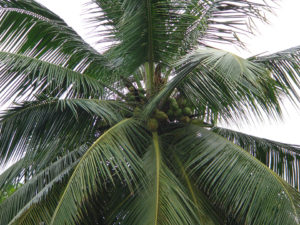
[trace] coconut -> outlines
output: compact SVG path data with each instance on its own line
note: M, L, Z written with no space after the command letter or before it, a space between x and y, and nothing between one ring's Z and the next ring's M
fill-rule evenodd
M191 116L192 115L192 111L191 108L188 107L184 107L183 112L184 115L187 116Z
M170 102L170 106L172 109L176 109L175 110L179 108L179 107L176 101L172 101Z
M182 115L182 109L178 108L178 110L177 108L174 114L176 117L181 117Z
M197 119L193 119L189 122L192 124L197 125L202 125L203 124L203 120Z
M170 117L174 116L174 111L171 109L170 108L167 112L168 117Z
M156 110L154 114L154 117L159 120L164 120L168 119L168 115L164 112L159 110Z
M135 101L135 96L132 95L128 97L128 100L131 101Z
M138 91L139 92L143 94L147 93L146 92L143 88L139 88Z
M176 102L176 99L175 98L171 98L169 99L170 103Z
M133 112L133 114L134 116L138 116L142 110L138 107L136 107Z
M187 116L182 116L180 119L181 122L188 123L190 122L190 118Z
M157 131L159 124L157 120L153 118L150 118L147 124L149 130L153 132L156 131Z
M186 106L187 102L187 100L185 98L181 97L177 100L178 105L183 106L181 107Z
M132 86L127 89L131 92L134 92L135 90L136 89Z
M142 100L146 101L147 99L143 94L139 93L139 98Z

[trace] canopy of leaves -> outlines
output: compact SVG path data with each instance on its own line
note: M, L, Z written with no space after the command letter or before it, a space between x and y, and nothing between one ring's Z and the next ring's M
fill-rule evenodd
M258 20L266 21L265 13L272 11L272 1L232 0L91 0L87 6L90 25L95 27L95 35L101 43L106 42L109 47L100 53L87 43L55 13L33 0L0 0L0 102L8 107L0 113L0 166L9 166L0 176L0 225L29 225L36 224L59 225L123 224L134 225L177 225L188 224L213 225L262 224L266 225L299 224L300 215L299 172L300 146L290 145L252 136L217 126L220 119L228 123L237 123L250 119L250 114L256 118L281 116L282 101L287 99L299 104L300 70L300 55L299 46L269 55L254 56L246 59L232 53L214 47L215 42L243 46L239 36L252 33L252 22Z

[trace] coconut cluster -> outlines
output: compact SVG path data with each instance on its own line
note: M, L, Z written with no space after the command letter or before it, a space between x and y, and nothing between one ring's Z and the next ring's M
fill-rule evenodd
M126 95L126 100L129 102L138 102L142 103L142 104L146 102L147 99L145 93L146 95L146 91L142 88L140 88L136 89L136 88L132 86L128 88L129 92Z
M188 123L191 121L191 117L193 114L194 108L188 104L187 100L182 97L178 97L180 98L170 98L167 100L167 104L163 107L163 110L156 109L151 117L148 122L148 129L151 131L156 131L158 128L160 123L165 122L163 121L174 122L179 121L184 123Z
M160 109L156 109L153 113L147 124L149 130L154 132L158 129L160 124L173 122L177 122L188 123L193 122L191 119L195 110L195 108L190 104L188 102L183 96L177 94L177 97L172 97L168 98L165 104ZM140 114L141 110L140 106L146 103L147 99L145 90L141 88L136 89L133 85L128 88L129 92L126 95L126 100L131 103L134 108L133 113L134 116L138 116Z
M170 97L167 111L167 115L170 121L179 121L187 123L190 122L190 116L192 116L193 112L193 107L187 104L187 100L185 98L181 97L180 97L176 99L175 98L171 98Z

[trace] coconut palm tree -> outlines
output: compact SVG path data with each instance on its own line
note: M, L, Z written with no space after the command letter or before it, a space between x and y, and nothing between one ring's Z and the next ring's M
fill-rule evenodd
M87 43L57 15L33 0L0 0L0 101L10 107L2 110L0 124L0 161L3 166L14 163L0 175L0 188L5 191L10 184L22 184L0 204L0 224L49 224L54 225L77 224L181 225L262 224L266 225L299 224L300 207L299 180L299 168L300 146L294 146L248 135L218 126L218 122L237 124L251 119L249 115L258 120L264 116L280 118L282 102L288 100L298 104L297 90L300 86L300 46L269 55L254 56L246 59L215 47L215 43L224 43L240 46L244 45L237 36L250 33L253 20L265 20L263 14L273 8L264 1L242 0L93 0L87 6L90 17L89 23L95 27L95 37L110 46L101 54Z

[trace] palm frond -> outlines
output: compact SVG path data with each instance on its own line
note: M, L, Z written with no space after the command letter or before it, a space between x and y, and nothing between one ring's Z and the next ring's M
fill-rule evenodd
M216 0L202 1L197 0L187 1L180 0L172 1L167 0L149 1L124 1L116 0L112 1L100 0L92 0L99 8L91 7L92 16L91 23L101 27L100 31L100 37L105 37L103 41L108 41L112 43L117 43L117 47L112 51L113 58L118 58L117 61L124 60L124 65L132 71L145 62L167 65L179 56L188 52L197 45L199 41L203 44L214 41L218 42L241 43L236 33L251 33L250 24L247 24L247 19L254 19L266 20L262 12L271 11L271 7L264 3L260 4L254 1L246 1L241 0L235 1Z
M0 3L0 16L1 20L0 25L1 36L0 37L1 49L3 50L41 59L56 64L63 64L70 69L74 69L79 72L84 70L86 66L93 61L102 62L104 58L90 46L70 27L58 16L42 5L33 0L5 1L1 0ZM104 64L99 63L99 68Z
M20 183L24 176L24 159L23 161L22 159L14 163L6 169L2 169L4 170L0 175L0 190L5 190L8 186L12 184L16 185L16 184Z
M203 14L202 19L203 20L202 24L207 24L203 37L200 39L200 43L206 45L214 42L219 43L235 44L245 48L244 44L239 37L239 35L247 35L252 34L255 28L254 20L259 20L263 22L267 21L265 13L273 13L272 3L276 1L255 1L251 0L246 1L242 0L211 0L207 1L194 1L196 2L200 2L205 6L200 9Z
M182 85L178 85L179 90L196 105L206 105L214 111L219 112L223 116L231 118L233 113L240 116L246 111L251 110L260 116L260 111L263 111L270 115L281 114L279 103L280 99L279 97L280 91L277 87L274 80L269 77L267 71L258 65L231 53L215 49L200 49L189 55L180 62L180 68L178 74L178 79L182 79Z
M182 161L178 156L174 150L172 145L171 149L166 153L174 156L172 158L176 163L177 164L172 163L171 159L168 164L172 166L175 170L179 171L179 176L184 184L186 184L187 189L187 193L189 193L190 198L192 201L197 210L197 215L201 224L214 225L222 225L226 221L226 217L215 207L217 206L212 205L210 201L204 192L195 185L195 181L189 176L188 171L185 169Z
M66 183L67 179L62 179L64 180L61 180L51 187L43 197L39 199L34 199L37 201L35 202L30 202L30 207L25 206L23 210L21 211L22 215L18 214L12 220L9 225L22 225L41 224L46 223L44 224L49 224L53 211L54 211L58 201L61 193Z
M0 219L0 224L8 224L12 223L16 220L31 208L35 204L43 200L49 193L53 186L62 181L70 172L75 166L80 158L84 153L86 149L80 147L77 151L71 152L65 156L59 159L43 170L36 174L27 182L15 192L0 205L1 214Z
M153 133L153 143L148 149L143 159L144 168L146 176L146 180L136 192L124 203L123 210L124 215L120 214L115 222L122 224L130 224L134 225L143 224L147 225L154 224L159 224L163 225L172 224L176 225L187 224L199 224L195 211L196 209L186 193L186 189L184 187L164 162L160 141L157 133Z
M282 177L288 183L295 188L299 190L300 186L299 174L300 152L300 146L282 143L262 138L257 137L239 132L233 130L217 127L216 127L211 130L217 133L243 148Z
M103 86L111 86L115 81L113 72L107 65L107 60L89 45L71 28L61 19L46 8L34 1L29 1L22 0L18 1L0 1L0 45L1 53L0 62L1 74L0 78L1 86L1 93L5 92L5 101L16 95L28 95L28 92L40 92L46 88L52 92L56 90L62 93L71 88L77 95L81 95L88 90L91 90L91 95L95 94L102 95Z
M225 212L225 216L234 218L238 223L245 224L268 224L272 225L281 224L299 224L300 209L299 205L300 197L299 192L289 185L275 173L243 149L215 133L200 127L192 125L177 131L177 142L175 145L176 150L180 156L188 159L185 162L185 167L191 171L190 175L196 179L196 183L209 197L212 203Z
M247 118L245 113L249 111L254 111L259 117L262 111L270 115L276 116L281 114L280 105L279 106L281 90L277 86L275 81L269 75L267 70L258 64L251 62L236 55L225 51L211 48L199 48L186 56L177 63L177 69L172 80L166 86L147 106L146 113L150 112L163 98L171 94L176 87L183 96L195 106L198 107L199 115L204 107L216 113L219 112L224 119Z
M291 97L294 96L299 100L300 99L298 90L300 87L300 45L292 48L278 52L269 55L255 56L248 59L254 62L259 63L265 66L269 70L270 70L273 77L283 90L287 94Z
M64 67L60 65L53 64L43 60L31 57L13 53L9 53L1 51L0 54L0 69L1 73L0 80L1 87L0 90L1 96L0 101L5 102L14 98L32 98L33 94L48 93L60 96L64 95L81 96L89 97L92 96L107 98L104 94L104 89L107 88L116 94L119 94L114 88L94 78L89 75L80 73Z
M6 166L12 160L18 160L0 175L0 189L23 183L18 189L1 200L0 209L0 224L19 225L44 224L56 225L121 224L170 225L197 224L216 225L231 224L295 225L300 223L300 193L293 187L300 188L299 169L300 147L251 136L216 126L218 118L234 122L251 119L253 114L260 119L264 113L271 117L281 116L281 102L286 96L295 103L295 97L299 99L299 46L269 55L262 55L245 59L234 54L208 46L216 42L244 45L238 35L252 33L253 20L265 20L264 12L271 12L274 0L108 0L90 0L91 25L96 25L95 36L100 42L110 42L110 47L101 54L88 44L57 15L33 0L0 0L0 103L10 104L10 108L0 113L0 166Z
M0 137L1 155L1 163L4 163L12 159L17 160L25 155L30 155L31 161L41 151L45 153L51 153L50 157L55 157L59 154L82 145L83 142L92 141L96 138L98 132L102 132L106 128L116 123L122 119L122 109L125 113L128 110L122 102L100 100L94 99L61 99L41 97L35 101L26 102L5 111L1 117L0 126L1 133ZM49 151L44 150L49 148Z
M107 188L105 189L98 190L98 193L90 194L83 204L85 210L82 211L78 222L74 223L77 225L104 224L102 225L109 224L117 224L116 220L121 222L118 224L124 224L121 218L122 215L126 214L127 210L123 207L125 202L134 195L134 192L128 188L128 186L122 181L117 181L113 184L108 184Z
M104 133L91 145L75 168L62 195L61 196L56 209L52 217L51 224L72 224L76 221L80 220L80 208L89 193L93 193L97 191L97 184L100 184L100 190L106 188L106 182L114 183L114 180L121 180L127 184L130 188L134 186L137 178L143 180L143 176L141 160L137 154L138 150L135 146L137 146L142 149L148 142L147 135L139 124L135 121L131 119L127 119L118 123Z

